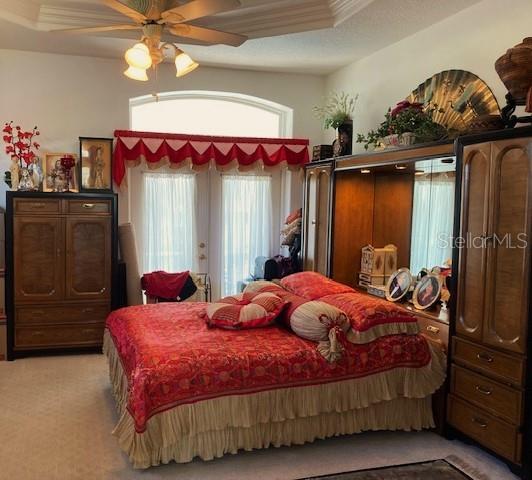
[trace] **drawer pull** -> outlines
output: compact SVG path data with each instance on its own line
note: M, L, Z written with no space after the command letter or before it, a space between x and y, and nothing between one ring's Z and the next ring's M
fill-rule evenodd
M472 417L471 420L472 422L476 424L481 428L485 428L489 425L485 421L481 419L476 417Z
M38 209L45 208L46 204L42 202L33 202L29 205L31 205L31 207Z
M82 311L82 313L90 313L94 311L94 309L92 308L84 308Z
M484 395L490 395L492 394L492 390L490 388L481 386L480 385L476 385L475 387L478 392Z
M440 331L440 329L434 326L430 325L429 324L426 328L427 331L431 333L438 334Z
M493 357L483 352L479 353L478 352L477 357L478 359L488 363L492 363L494 359L493 358Z
M95 207L95 204L91 203L85 203L81 206L86 209L91 209Z
M44 332L40 331L33 331L31 334L33 337L40 336L44 335Z
M93 329L82 329L82 333L85 334L90 334L95 332L97 330Z

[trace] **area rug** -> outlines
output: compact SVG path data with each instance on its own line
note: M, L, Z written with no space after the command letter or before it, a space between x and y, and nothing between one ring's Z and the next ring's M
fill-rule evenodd
M430 480L472 480L474 479L462 471L456 466L443 459L388 467L383 467L372 469L355 471L312 477L308 477L299 480L312 480L316 479L323 480Z

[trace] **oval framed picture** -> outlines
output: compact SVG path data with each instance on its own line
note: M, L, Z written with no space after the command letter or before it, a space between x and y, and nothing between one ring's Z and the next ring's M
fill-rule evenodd
M390 301L395 302L402 299L409 291L413 281L412 274L408 268L401 268L392 274L388 280L386 287L386 299Z
M429 308L437 302L441 293L441 282L440 277L430 274L423 277L417 284L414 290L413 299L414 306L418 309L423 310Z

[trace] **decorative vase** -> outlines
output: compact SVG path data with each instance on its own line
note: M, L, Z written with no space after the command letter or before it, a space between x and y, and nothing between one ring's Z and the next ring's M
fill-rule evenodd
M71 175L71 171L72 169L75 165L75 160L73 156L71 155L66 155L60 159L61 161L61 166L65 175L66 183L66 187L64 191L69 192L70 192Z
M335 157L340 156L351 155L352 153L353 124L353 120L345 120L337 129L337 137L333 144L333 154Z
M35 186L33 181L33 177L28 167L20 167L19 172L19 181L17 187L18 191L31 191L35 190Z
M517 105L525 105L527 100L527 96L531 95L532 87L532 37L528 37L523 40L523 42L510 49L495 62L495 69L509 92L511 94ZM528 108L532 109L532 105L527 105L527 111L531 111Z

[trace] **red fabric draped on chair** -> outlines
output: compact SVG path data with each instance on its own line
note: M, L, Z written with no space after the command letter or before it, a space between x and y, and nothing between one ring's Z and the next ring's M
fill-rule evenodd
M113 178L116 184L120 186L125 176L127 166L137 166L144 160L150 168L158 168L163 165L168 165L172 168L181 168L188 167L194 169L208 168L211 163L220 170L235 168L239 170L250 170L256 168L266 169L281 165L291 168L298 168L309 161L308 139L290 139L221 137L143 132L118 130L113 133L116 138L113 161Z

